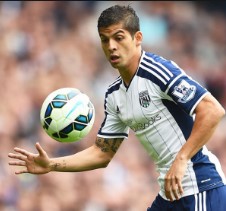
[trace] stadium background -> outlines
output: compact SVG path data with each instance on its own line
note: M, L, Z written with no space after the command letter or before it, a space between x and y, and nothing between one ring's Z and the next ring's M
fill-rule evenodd
M53 172L47 175L37 176L26 174L15 177L13 168L8 166L7 154L16 146L22 147L35 152L34 143L38 140L51 157L75 153L91 145L102 121L104 93L108 85L117 77L118 73L108 64L100 47L100 43L96 28L98 16L102 10L114 4L130 4L136 9L141 21L141 29L144 34L143 48L159 54L176 62L189 74L210 90L226 109L226 4L222 2L207 2L171 1L165 2L151 1L147 2L87 1L51 1L47 2L31 1L0 1L0 130L0 211L129 211L141 211L146 209L155 197L158 191L157 178L155 167L148 157L147 154L131 132L129 139L123 143L121 148L108 168L79 173L57 173ZM48 93L60 87L76 87L89 95L96 109L96 121L91 133L81 142L69 144L62 144L52 140L45 134L40 126L39 117L40 106ZM208 146L219 158L226 174L226 158L225 154L226 144L226 119L225 117L218 127Z

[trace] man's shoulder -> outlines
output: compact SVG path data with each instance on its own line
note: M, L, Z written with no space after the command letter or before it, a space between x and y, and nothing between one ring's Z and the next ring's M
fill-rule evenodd
M170 61L170 60L163 56L152 52L145 52L144 55L145 57L151 59L151 60L156 62L161 63L168 61Z
M181 70L184 74L184 72L175 61L172 60L167 58L167 57L162 56L155 53L149 52L144 52L143 57L141 62L142 64L142 60L143 61L150 66L151 64L152 68L157 68L163 70L163 69L171 75L171 73L175 73L175 70L177 73L181 73Z

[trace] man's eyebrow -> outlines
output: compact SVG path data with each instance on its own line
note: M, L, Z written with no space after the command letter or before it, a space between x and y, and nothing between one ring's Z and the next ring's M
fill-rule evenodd
M118 34L119 33L125 33L124 30L120 29L118 31L113 34L114 35Z
M124 30L120 29L113 34L111 35L114 36L120 33L125 33ZM99 33L99 37L100 36L106 37L107 36L101 33Z

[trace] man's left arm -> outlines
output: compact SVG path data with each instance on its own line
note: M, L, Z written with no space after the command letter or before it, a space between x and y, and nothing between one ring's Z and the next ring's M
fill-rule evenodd
M190 136L187 141L178 153L171 167L166 175L165 180L165 191L166 197L172 201L175 199L179 199L183 192L183 189L181 183L187 166L187 162L206 144L214 132L218 124L222 118L225 114L225 110L215 98L211 94L207 94L200 102L197 106L194 111L196 115L194 125Z

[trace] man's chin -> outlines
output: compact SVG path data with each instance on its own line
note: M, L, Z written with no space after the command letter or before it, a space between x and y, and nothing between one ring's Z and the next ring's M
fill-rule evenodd
M118 63L110 63L113 68L117 69L119 67Z
M118 62L110 62L110 63L112 67L117 69L120 68L121 64Z

